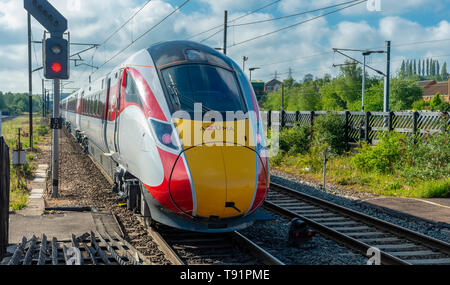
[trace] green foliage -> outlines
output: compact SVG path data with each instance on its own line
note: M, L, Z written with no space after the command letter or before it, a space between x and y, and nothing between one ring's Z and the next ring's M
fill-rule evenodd
M9 113L10 115L14 115L29 111L29 97L27 93L21 93L15 94L10 92L4 93L0 92L0 110L4 113ZM32 101L33 112L41 112L42 102L40 96L33 96Z
M437 110L437 108L441 105L443 101L440 97L440 93L438 91L433 97L430 102L430 107L432 111Z
M404 79L398 78L392 80L391 85L391 92L390 101L392 108L390 109L394 111L409 110L412 108L412 104L416 101L422 98L423 92L422 88L418 86L416 81L411 79Z
M401 175L411 181L418 179L424 180L429 179L438 179L449 175L450 171L450 134L448 130L445 130L441 133L427 136L423 138L415 137L411 137L406 141L401 161L398 166Z
M39 136L43 136L47 134L50 130L48 126L46 125L39 125L36 130L38 135Z
M339 155L344 153L346 147L344 127L344 122L342 117L337 114L331 113L327 113L329 114L319 116L314 122L314 144L321 146L324 148L328 148L331 154Z
M430 108L430 103L427 101L422 100L424 99L420 99L412 103L412 109L416 111L429 110Z
M294 126L296 127L288 128L284 129L280 134L280 149L286 152L290 155L291 154L298 154L296 153L304 154L308 152L310 147L312 131L310 127L306 126Z
M429 198L450 198L450 178L446 178L446 179L439 180L435 181L435 180L428 181L422 184L418 187L417 191L420 197Z
M375 171L381 173L392 173L394 170L395 164L399 159L401 155L401 147L404 143L405 139L404 136L394 132L392 132L385 135L377 145L371 147L368 143L363 143L361 148L358 153L353 157L353 161L356 167L361 170L366 171Z

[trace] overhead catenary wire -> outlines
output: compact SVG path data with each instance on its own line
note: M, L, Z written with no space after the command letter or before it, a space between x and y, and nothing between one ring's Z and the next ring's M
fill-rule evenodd
M318 16L287 26L280 29L251 38L237 43L229 46L226 48L231 48L248 42L274 34L300 25L329 15L352 7L358 5L362 3L367 2L367 0L362 0L344 7L334 10Z
M313 10L305 11L293 14L279 17L275 18L257 21L245 23L237 24L228 24L228 27L236 27L249 25L267 22L285 19L288 18L307 14L319 11L325 10L344 5L357 2L362 0L351 0L353 1L349 1L329 6L316 9ZM210 39L225 29L222 28L209 36L206 38L200 41L201 43L206 41ZM232 23L237 20L235 19L236 20L228 21L228 23ZM222 27L224 25L220 25L215 28ZM232 46L236 45L237 44L233 44Z
M244 26L262 23L286 19L288 18L295 17L311 13L329 9L348 4L360 1L362 0L351 0L353 1L349 1L329 6L312 10L300 12L298 13L287 15L274 18L256 21L244 23L229 25L229 27L235 27Z
M251 11L243 15L229 21L227 22L231 23L239 20L250 15L260 11L273 5L282 1L283 0L278 0L270 3L261 7ZM223 25L224 24L220 24L202 32L195 34L185 39L188 40L189 40L198 36L214 30L220 28L222 28L220 31L215 33L214 35L222 31L223 31Z
M146 2L131 16L118 28L107 37L93 52L91 61L93 62L95 56L97 52L99 47L104 45L106 43L116 34L121 30L143 10L152 0L149 0ZM84 74L86 73L87 69L89 66L86 65L83 70L79 78L83 78ZM93 72L90 73L93 74Z
M117 57L119 55L122 53L139 40L150 32L157 27L171 16L178 11L187 4L191 0L185 0L181 5L177 7L162 19L157 23L148 29L129 44L122 49L107 60L101 65L98 67L97 71ZM94 71L91 75L95 73L96 71Z

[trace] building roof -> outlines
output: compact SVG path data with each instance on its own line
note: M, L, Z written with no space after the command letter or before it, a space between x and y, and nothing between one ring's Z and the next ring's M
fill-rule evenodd
M282 82L276 79L273 79L269 81L264 85L267 86L271 86L280 85Z
M449 82L447 81L443 82L437 82L433 84L427 85L424 88L423 96L433 96L437 93L439 92L442 95L449 95Z
M419 81L418 83L419 87L423 88L431 84L433 84L438 83L434 80L425 80L423 81Z

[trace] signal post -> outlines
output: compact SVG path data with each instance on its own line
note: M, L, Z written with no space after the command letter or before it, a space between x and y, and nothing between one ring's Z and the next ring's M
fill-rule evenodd
M69 79L69 42L63 36L68 27L66 18L61 15L47 0L24 0L24 8L32 16L43 26L48 30L51 36L43 42L43 66L45 79L54 79L54 89L53 112L50 126L52 130L52 197L57 199L59 182L58 176L59 170L59 131L62 127L62 119L60 116L60 79L66 80Z

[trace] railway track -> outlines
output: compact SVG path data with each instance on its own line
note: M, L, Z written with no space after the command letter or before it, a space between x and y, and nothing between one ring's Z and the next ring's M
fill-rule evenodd
M172 264L179 265L197 265L202 264L225 265L256 265L260 264L271 265L284 265L281 261L248 239L238 232L211 234L182 231L166 227L160 227L156 229L152 227L148 229L149 233L158 244L161 249Z
M79 237L74 236L69 240L57 240L56 238L48 239L45 234L39 239L34 236L28 240L26 237L22 237L22 242L15 247L13 255L3 260L3 264L10 265L60 265L73 264L71 260L74 255L74 247L80 254L79 261L80 265L137 265L146 264L143 256L130 244L115 233L111 235L105 232L102 234L98 232L86 233Z
M162 226L149 228L145 226L144 219L140 216L136 215L136 217L145 228L159 248L165 255L166 259L175 265L213 264L216 265L240 265L244 264L253 265L263 264L270 265L284 265L282 262L238 232L215 234L205 234L178 230ZM89 153L88 155L91 160L111 185L113 183L112 179L92 157ZM74 147L79 148L80 146L75 140L74 136L70 134L64 128L64 133L68 137L70 142Z
M312 228L325 236L361 253L366 256L371 249L379 252L381 264L392 265L441 265L450 264L450 244L444 242L387 222L306 194L298 192L275 183L271 183L269 193L265 203L265 207L290 218L299 218L305 221Z

